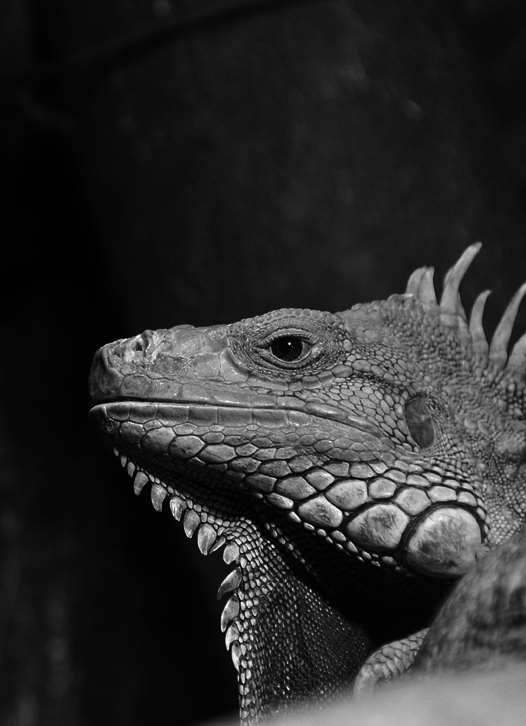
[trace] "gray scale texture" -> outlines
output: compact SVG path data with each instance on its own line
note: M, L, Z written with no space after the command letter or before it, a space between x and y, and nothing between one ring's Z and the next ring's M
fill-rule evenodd
M225 557L236 565L235 575L219 592L232 592L221 620L238 674L243 723L251 724L311 697L318 702L331 698L363 674L396 673L407 668L421 641L409 628L423 625L439 598L482 557L520 531L525 519L526 433L524 391L526 344L521 338L508 357L507 343L522 290L515 296L489 346L482 331L480 302L475 305L469 328L459 300L458 285L479 247L473 244L449 272L438 304L428 267L414 272L406 293L336 314L287 308L231 325L151 331L107 345L96 354L91 375L92 419L135 481L136 492L152 481L152 503L160 510L166 497L189 537L197 533L198 545L205 554L226 544ZM381 623L370 621L370 603L380 600L385 610Z

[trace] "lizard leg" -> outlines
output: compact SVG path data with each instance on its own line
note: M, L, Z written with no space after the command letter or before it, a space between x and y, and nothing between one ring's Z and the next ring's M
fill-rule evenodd
M360 696L371 693L379 684L384 683L394 678L400 678L412 665L429 629L424 629L406 638L383 645L369 656L360 670L353 685L353 695Z

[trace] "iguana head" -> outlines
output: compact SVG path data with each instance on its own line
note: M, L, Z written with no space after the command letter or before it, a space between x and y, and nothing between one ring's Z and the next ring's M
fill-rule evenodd
M172 512L205 554L225 545L225 560L237 565L219 590L232 593L221 618L239 675L243 719L255 724L256 714L276 711L282 701L329 693L352 678L371 645L366 605L385 581L393 598L432 588L432 580L449 580L465 573L483 550L496 546L523 527L526 511L525 473L526 445L524 378L526 367L526 336L519 340L508 358L507 345L525 284L513 298L489 346L481 324L486 291L477 298L468 324L460 302L459 283L480 246L471 245L447 275L441 300L436 302L431 268L418 269L410 278L406 293L335 314L288 308L230 325L150 331L108 345L97 351L91 371L92 418L133 479L137 494L150 482L153 505L159 510L167 498ZM362 604L354 604L356 590ZM332 661L322 668L316 661Z

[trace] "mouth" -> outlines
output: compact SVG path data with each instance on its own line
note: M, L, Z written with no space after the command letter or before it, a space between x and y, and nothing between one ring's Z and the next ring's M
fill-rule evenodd
M210 404L216 393L203 394L200 386L194 401L184 403L130 399L97 404L90 413L91 419L125 459L138 491L149 480L152 484L154 506L160 506L168 494L175 498L173 506L190 528L195 517L185 512L198 504L203 523L214 525L215 512L224 512L225 501L244 499L244 509L252 510L257 502L280 512L293 527L298 525L356 558L408 575L414 572L436 578L454 578L466 571L472 564L483 537L481 523L471 506L476 501L468 481L461 487L451 480L435 477L436 485L429 482L434 470L424 461L420 463L387 445L378 459L378 428L370 434L371 425L359 418L357 427L335 421L323 426L316 414L284 408L246 408L237 401L228 405Z
M195 517L187 513L197 499L201 511L207 514L206 524L214 520L214 512L224 511L224 503L242 492L250 508L258 501L281 511L295 526L299 525L360 557L359 549L338 528L343 523L345 507L355 511L368 503L365 482L358 483L350 492L340 484L327 498L325 488L340 481L342 476L373 475L375 466L380 475L388 466L372 463L373 468L354 463L364 452L376 450L381 432L367 421L353 416L344 424L336 420L330 407L313 404L308 411L286 408L247 408L239 402L209 403L217 397L208 393L203 404L204 394L184 403L135 399L107 401L91 408L90 419L117 454L133 480L137 493L150 481L154 507L161 508L165 497L170 495L175 516L190 530ZM333 422L328 429L319 425L320 411ZM390 557L384 558L386 565L397 568L396 562ZM375 553L367 559L378 559L382 555Z
M150 406L157 412L164 413L167 419L172 413L177 421L186 413L190 418L194 414L205 416L206 423L211 423L217 413L216 423L226 425L247 425L251 423L263 425L305 425L313 417L332 421L378 438L387 438L379 427L343 408L332 406L324 401L311 398L307 401L291 396L262 395L247 394L226 389L215 389L192 383L180 385L176 391L170 390L170 397L131 397L125 395L109 398L99 391L92 394L93 412L100 405L110 405L117 416L119 403L124 407L132 404L147 411Z
M203 429L213 436L213 421L233 412L246 416L237 406L200 406L133 400L133 422L130 401L116 401L97 404L90 412L90 420L103 434L105 442L132 480L136 495L149 486L152 505L160 512L166 501L174 518L181 523L188 538L195 538L200 552L207 555L222 549L223 561L232 568L218 588L218 599L227 598L219 622L237 674L242 724L257 724L260 717L287 708L288 699L296 705L304 689L304 699L339 691L353 680L357 670L370 648L368 637L360 630L310 581L315 579L301 570L305 564L314 571L321 568L316 560L319 543L306 531L299 535L305 537L309 554L298 559L292 555L288 529L295 526L286 521L279 524L281 512L275 513L251 492L224 481L226 475L225 450L212 449L216 460L199 463L192 453L192 440L196 427L181 428L180 447L186 446L187 460L174 459L158 441L155 455L150 448L147 464L135 437L139 414L144 437L158 428L147 424L170 419L185 427L189 408L203 423ZM301 679L292 692L289 686L299 667L303 668ZM292 624L291 612L301 614ZM319 663L331 663L320 672ZM247 428L246 417L240 425ZM320 640L320 633L329 634Z
M304 688L305 700L318 694L322 700L348 686L370 649L370 602L356 603L355 581L372 582L382 568L382 580L400 589L400 573L411 576L401 560L395 559L422 524L405 524L409 518L396 503L396 486L413 493L423 477L396 469L392 479L386 479L387 461L400 468L401 464L388 449L382 463L372 455L368 461L363 452L378 450L378 430L359 418L353 424L338 422L329 407L294 408L246 407L241 402L202 396L202 389L194 392L193 401L122 399L99 402L90 410L90 420L102 434L105 443L132 479L136 495L149 485L152 504L160 512L167 501L172 514L205 556L223 548L223 560L233 568L218 588L218 598L228 597L221 616L221 627L237 673L243 724L257 723L256 715L275 713L287 705L289 681L301 670L301 682L294 686L294 704ZM464 526L464 510L431 502L430 514L423 513L423 545L428 543L445 515ZM387 532L377 550L360 549L345 533L353 527L362 536L378 542L379 527ZM372 490L390 486L392 501L370 499ZM321 411L332 422L328 428L315 425ZM420 556L436 562L436 553L427 554L422 546ZM460 560L447 563L446 578ZM327 446L313 435L325 431ZM370 528L358 529L359 516ZM436 547L443 562L450 555ZM294 658L282 650L298 649ZM430 587L440 590L443 586L435 580ZM347 498L337 508L336 496ZM447 539L450 543L456 533L454 526ZM404 475L405 484L395 481ZM401 521L391 519L394 511Z

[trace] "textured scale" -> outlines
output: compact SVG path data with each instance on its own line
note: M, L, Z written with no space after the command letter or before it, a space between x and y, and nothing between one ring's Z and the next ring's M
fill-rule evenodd
M508 343L525 285L516 293L489 344L481 322L487 291L478 296L468 321L462 307L458 286L481 245L471 245L446 276L442 296L437 303L431 268L422 268L411 275L406 293L335 314L288 308L230 325L152 331L107 345L96 353L91 373L92 418L133 479L137 494L150 481L153 506L160 511L166 498L189 538L197 532L197 543L204 555L226 544L225 559L236 567L220 588L220 594L231 593L221 620L238 674L243 722L248 724L308 698L325 699L352 682L370 651L392 632L375 633L367 610L371 599L388 587L393 599L392 612L409 612L408 602L433 603L484 554L522 529L526 510L525 473L526 448L525 396L526 342L521 337L508 357Z

